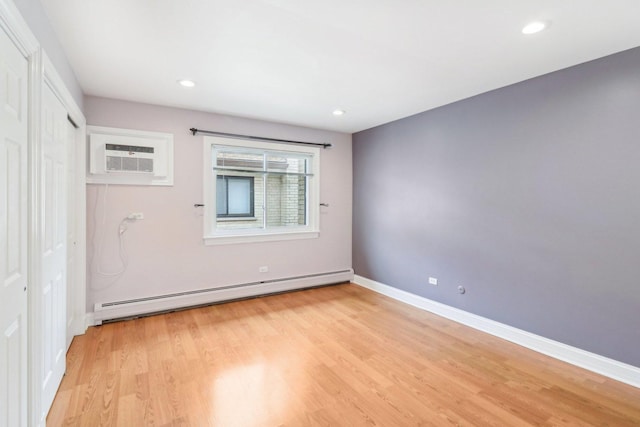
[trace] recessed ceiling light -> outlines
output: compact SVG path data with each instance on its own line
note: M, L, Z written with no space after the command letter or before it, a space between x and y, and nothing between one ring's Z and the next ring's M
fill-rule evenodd
M333 111L333 115L337 116L341 116L345 114L346 112L344 110L340 109L337 109Z
M528 24L522 29L522 33L528 35L537 33L545 29L548 25L546 22L540 21L535 21Z
M178 83L183 86L185 87L189 87L190 88L195 86L195 82L185 79L181 79L183 80L178 80Z

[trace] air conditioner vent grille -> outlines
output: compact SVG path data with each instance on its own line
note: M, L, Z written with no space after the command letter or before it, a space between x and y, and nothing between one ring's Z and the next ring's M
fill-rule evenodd
M106 170L110 172L132 172L153 173L153 159L145 158L110 156L106 156Z

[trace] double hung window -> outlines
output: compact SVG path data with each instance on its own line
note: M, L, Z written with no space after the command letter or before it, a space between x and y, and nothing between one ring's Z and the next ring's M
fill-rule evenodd
M318 237L319 148L305 147L217 137L205 137L205 240L206 244L235 243L252 241L277 240Z

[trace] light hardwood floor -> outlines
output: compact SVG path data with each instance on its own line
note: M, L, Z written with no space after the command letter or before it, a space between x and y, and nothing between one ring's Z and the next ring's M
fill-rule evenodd
M84 336L76 337L68 354L68 369L47 419L47 426L308 426L412 426L416 425L453 426L640 426L640 389L588 372L350 284L346 284L188 310L90 328Z

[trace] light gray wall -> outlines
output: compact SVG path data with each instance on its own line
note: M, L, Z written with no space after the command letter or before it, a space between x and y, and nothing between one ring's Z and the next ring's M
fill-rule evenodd
M80 109L83 109L83 94L74 72L69 63L65 53L50 23L42 5L39 0L13 0L30 29L37 39L49 58Z
M85 115L89 125L172 133L174 137L174 186L158 187L127 185L110 185L105 198L105 185L88 185L87 189L88 307L91 312L95 303L116 301L231 285L346 270L351 268L352 164L350 134L326 131L230 116L95 97L85 97ZM203 244L203 210L193 205L203 202L203 135L193 136L188 129L193 127L223 132L316 142L327 142L334 145L329 149L321 150L320 199L331 206L320 209L320 237L312 239L209 246ZM96 274L98 248L102 249L100 264L103 271L115 272L122 266L118 256L118 223L131 212L143 212L145 219L130 224L124 238L128 264L127 272L117 279L106 278ZM269 273L258 273L259 266L268 266Z
M517 84L355 134L353 145L354 187L353 260L356 274L558 341L640 367L640 47L628 51ZM428 275L439 278L438 286L427 285ZM459 296L456 286L465 285L467 293Z

